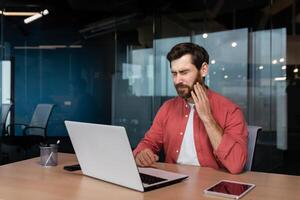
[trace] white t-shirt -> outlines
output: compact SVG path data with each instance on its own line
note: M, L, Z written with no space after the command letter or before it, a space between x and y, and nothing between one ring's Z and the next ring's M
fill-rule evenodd
M183 138L179 155L177 161L177 163L181 164L185 164L190 165L200 166L197 155L194 140L194 136L193 121L195 109L194 108L194 104L189 104L191 108L185 132Z

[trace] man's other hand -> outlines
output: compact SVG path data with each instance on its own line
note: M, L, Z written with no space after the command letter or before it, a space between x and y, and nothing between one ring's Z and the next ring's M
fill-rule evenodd
M141 167L145 167L150 166L156 162L157 160L158 162L159 157L155 154L149 149L147 148L143 150L136 155L135 160L136 164Z

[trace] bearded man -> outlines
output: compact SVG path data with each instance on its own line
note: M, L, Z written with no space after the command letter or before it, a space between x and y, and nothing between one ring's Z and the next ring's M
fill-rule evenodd
M239 107L228 99L213 91L206 86L204 82L205 77L208 73L209 55L205 49L193 43L181 43L174 46L167 55L170 64L173 80L178 96L165 102L161 107L156 115L152 125L134 151L135 160L138 166L145 167L150 166L159 159L157 154L163 148L165 155L165 162L192 165L227 170L231 173L240 173L243 169L247 159L247 151L248 135L247 126L242 112Z

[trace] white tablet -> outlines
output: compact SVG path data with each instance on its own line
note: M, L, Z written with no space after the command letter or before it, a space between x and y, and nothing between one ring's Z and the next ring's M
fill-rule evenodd
M204 191L205 194L214 195L230 198L235 199L239 199L245 195L248 192L255 187L255 185L250 183L245 183L233 181L225 180L221 180L221 181L206 189Z

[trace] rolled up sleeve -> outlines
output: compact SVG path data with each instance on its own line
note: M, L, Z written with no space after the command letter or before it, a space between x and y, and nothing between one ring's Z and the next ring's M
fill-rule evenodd
M145 135L145 136L140 142L134 150L133 153L134 157L141 151L147 148L151 149L155 154L158 154L162 146L163 140L163 126L167 110L166 109L166 105L164 104L159 110L155 117L152 125Z
M217 149L214 153L220 163L231 173L236 174L242 172L247 159L247 154L248 136L247 125L240 109L237 107L231 112L227 114L226 121L226 126L224 127L222 139Z

